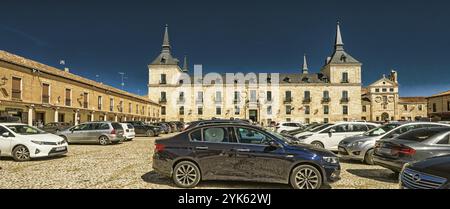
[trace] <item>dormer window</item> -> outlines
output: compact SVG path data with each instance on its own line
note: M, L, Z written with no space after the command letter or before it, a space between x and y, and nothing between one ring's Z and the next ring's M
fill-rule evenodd
M342 62L346 62L347 57L343 54L340 58L340 59Z
M302 80L302 82L306 82L309 83L309 78L307 77L303 77Z
M179 80L179 84L182 85L184 82L184 80Z
M271 83L271 79L270 74L267 78L267 83L270 84Z
M286 77L282 80L285 82L286 82L290 83L291 81L292 80L288 77Z
M165 59L167 58L162 57L161 59L161 63L164 63L165 64L167 60Z

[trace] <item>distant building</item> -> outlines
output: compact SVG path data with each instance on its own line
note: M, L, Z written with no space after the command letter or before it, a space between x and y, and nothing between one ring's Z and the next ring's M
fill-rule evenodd
M427 97L428 103L428 113L429 117L433 120L440 121L450 121L450 90L448 91L443 92Z
M134 120L151 121L155 121L159 120L160 105L144 97L133 94L84 78L68 72L68 69L61 70L24 58L4 51L0 51L0 116L14 116L20 118L22 122L32 125L36 125L45 124L51 122L65 122L76 124L81 122L102 120L115 121Z

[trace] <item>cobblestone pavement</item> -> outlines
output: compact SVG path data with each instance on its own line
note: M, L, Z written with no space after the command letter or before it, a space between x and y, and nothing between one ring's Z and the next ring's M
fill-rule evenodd
M176 188L169 178L159 175L151 169L151 158L153 154L154 138L142 138L138 137L132 141L110 146L90 145L69 145L69 153L65 156L33 160L29 162L16 162L9 158L2 157L0 161L0 188L144 188ZM397 188L397 179L391 171L378 166L370 166L357 162L341 162L342 169L341 180L333 184L324 186L326 188ZM217 181L201 182L198 188L289 188L291 187L281 184Z

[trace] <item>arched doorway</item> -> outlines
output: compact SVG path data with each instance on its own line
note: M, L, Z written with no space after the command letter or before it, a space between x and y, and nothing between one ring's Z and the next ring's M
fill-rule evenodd
M383 121L388 121L389 119L389 114L385 112L383 114L382 112L381 119Z

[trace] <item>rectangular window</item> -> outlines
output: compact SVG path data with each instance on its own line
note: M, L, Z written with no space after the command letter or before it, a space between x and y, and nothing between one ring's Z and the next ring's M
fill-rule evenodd
M328 123L329 121L329 119L328 118L324 118L324 123Z
M49 101L50 99L50 85L45 83L41 85L43 86L42 93L42 103L47 104L51 101Z
M310 123L310 119L309 118L305 118L305 123L308 124Z
M266 100L268 101L272 101L272 92L271 91L267 91L266 96Z
M161 115L166 115L166 108L167 107L163 106L161 108Z
M376 87L375 92L380 92L379 88L377 88Z
M167 102L166 93L167 92L160 92L160 102Z
M342 94L342 98L344 99L348 99L348 91L343 91Z
M221 107L216 107L216 115L221 115Z
M348 106L344 105L343 108L343 115L348 115Z
M367 108L366 105L363 105L362 108L362 112L367 112Z
M22 100L22 80L21 78L13 77L12 80L12 99Z
M198 107L197 110L197 114L199 115L203 115L203 107Z
M136 104L136 114L139 114L139 106L140 105Z
M329 99L330 98L329 95L329 91L323 91L323 98L325 99Z
M166 75L167 74L161 74L161 75L160 79L161 77L160 84L167 84Z
M382 92L387 92L387 89L386 88L382 88Z
M447 101L447 111L450 111L450 101Z
M290 105L286 105L285 109L286 107L286 115L290 115L292 110Z
M123 112L123 101L120 101L119 104L119 112Z
M110 108L109 109L111 113L114 109L114 99L112 98L110 98Z
M285 102L292 102L292 98L291 91L286 91L285 94Z
M67 106L71 106L71 89L66 89L65 92L65 105Z
M184 106L181 106L179 109L179 113L180 115L184 115Z
M348 73L347 72L343 72L342 75L342 83L348 83L349 82L348 77Z
M240 115L240 107L239 106L235 106L235 113L233 114L237 115Z
M128 111L131 115L132 111L132 103L130 101L129 105L129 109Z
M310 92L311 91L304 91L304 97L303 102L307 103L311 101Z
M437 112L437 110L436 103L433 103L432 106L432 112Z
M197 101L198 103L202 103L203 101L203 93L204 92L201 91L197 92Z
M267 115L272 115L272 106L268 106L267 109Z
M83 95L83 108L87 108L86 109L88 108L88 98L89 96L87 95L90 95L86 92L84 92Z
M256 90L251 90L250 93L250 102L256 102L257 101L256 97L257 99Z
M403 108L406 112L408 110L408 106L407 105L403 105Z
M423 110L423 106L421 104L419 105L418 106L419 111L422 111Z
M233 102L236 103L240 102L240 92L236 91L234 93L234 98Z
M305 106L305 115L309 115L310 113L310 106Z
M98 110L101 110L102 108L102 102L103 104L102 96L98 96Z
M394 88L390 88L390 92L394 92Z
M222 102L222 98L221 93L220 91L216 91L215 100L216 103L221 103Z
M329 106L328 105L324 105L323 108L324 114L329 114Z

